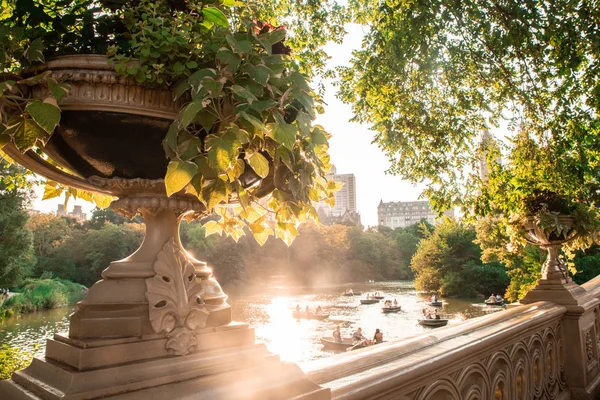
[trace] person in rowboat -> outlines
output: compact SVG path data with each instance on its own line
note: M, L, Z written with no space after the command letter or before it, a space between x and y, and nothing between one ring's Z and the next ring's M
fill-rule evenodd
M489 298L488 301L493 303L497 302L496 297L493 293Z
M499 294L496 295L496 300L497 302L501 302L503 299L501 295Z
M339 325L338 324L332 334L332 335L335 342L342 343L343 341L342 339Z
M432 304L433 303L437 303L438 300L436 295L434 294L431 299Z
M321 314L322 312L322 308L319 306L321 305L317 306L316 310L316 314Z
M357 344L367 340L362 333L362 328L359 327L353 334L352 337L355 344Z
M375 344L384 342L383 341L383 333L379 330L381 329L377 328L375 333L374 336L373 340Z
M397 307L398 306L398 302L397 299L394 299L393 304L394 307Z

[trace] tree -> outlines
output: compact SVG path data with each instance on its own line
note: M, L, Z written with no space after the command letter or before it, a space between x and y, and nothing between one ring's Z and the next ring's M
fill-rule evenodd
M503 265L499 263L491 263L481 264L481 249L474 241L476 237L476 230L470 225L446 218L430 235L419 242L417 251L413 257L410 266L416 273L415 285L418 290L437 292L447 296L472 297L478 294L504 292L509 282Z
M18 167L5 165L4 161L0 161L0 287L12 287L17 285L30 273L35 261L32 248L32 235L30 231L24 228L29 217L24 208L28 202L30 194L30 185L24 175L24 170Z
M31 216L27 222L26 227L33 233L33 244L36 257L48 257L56 248L62 244L72 235L73 231L72 227L68 222L66 218L61 217L50 214L36 214Z
M589 1L562 0L551 2L509 0L502 2L483 0L460 1L430 0L411 2L394 0L383 2L354 1L353 5L358 21L370 26L361 50L355 52L350 67L341 68L341 99L352 104L356 121L371 123L377 133L375 140L391 160L390 171L414 182L428 182L426 194L437 208L442 209L458 204L483 216L500 210L505 213L515 212L532 190L548 190L579 201L590 202L597 199L600 138L597 134L600 118L600 55L597 44L600 39L600 21L597 17L597 4ZM507 162L493 167L487 183L476 174L479 159L485 155L492 164L501 143L478 145L480 133L507 121L515 141L506 143ZM526 152L518 145L528 141Z

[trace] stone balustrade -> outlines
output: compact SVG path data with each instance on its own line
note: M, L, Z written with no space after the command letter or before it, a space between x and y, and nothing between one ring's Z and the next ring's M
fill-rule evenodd
M382 344L305 364L303 369L312 381L331 390L331 399L458 400L527 400L531 399L588 400L600 398L600 276L579 287L571 281L542 281L518 304L511 305L508 310L434 330L429 333L399 341Z
M467 321L406 340L383 344L307 364L304 369L312 381L330 389L333 399L460 400L571 399L565 378L564 343L562 320L567 311L566 307L548 302L539 302Z

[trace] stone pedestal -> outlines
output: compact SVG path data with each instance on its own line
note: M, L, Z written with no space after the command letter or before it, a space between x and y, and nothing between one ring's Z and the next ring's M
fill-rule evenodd
M230 307L220 286L211 276L211 271L204 263L194 259L181 246L178 230L181 217L201 207L187 199L167 198L163 196L137 196L130 198L126 197L113 203L111 207L125 214L141 213L145 217L147 231L143 243L135 253L125 259L113 262L102 274L103 279L92 286L71 318L69 336L58 334L48 342L45 356L34 360L28 368L13 374L12 380L0 382L0 399L78 400L102 398L121 399L330 399L330 391L310 382L297 366L282 362L254 340L254 331L246 324L232 322Z
M554 279L542 279L534 289L527 293L520 303L529 304L541 301L548 301L565 306L567 310L562 322L563 335L565 339L563 353L565 364L566 381L571 391L573 400L594 400L600 396L600 361L599 357L600 343L600 300L592 296L582 287L576 284L569 278L556 275Z

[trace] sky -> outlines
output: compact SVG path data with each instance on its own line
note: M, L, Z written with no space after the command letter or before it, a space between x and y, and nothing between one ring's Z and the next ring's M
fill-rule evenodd
M386 175L385 171L389 165L387 158L377 145L371 143L374 135L367 125L349 122L353 115L350 105L344 104L335 97L336 90L330 81L326 81L325 105L325 113L318 116L316 122L324 127L332 136L330 143L330 154L332 163L336 166L338 174L353 173L356 178L357 204L363 226L372 226L377 225L377 207L380 201L413 201L418 199L423 187L415 187L408 182L394 176ZM347 25L348 32L342 45L331 43L326 46L325 50L331 57L329 67L349 64L352 50L360 48L363 35L363 27L356 25ZM55 212L58 204L62 203L62 199L41 200L43 189L39 187L36 191L37 197L34 201L33 208L45 212ZM70 212L75 204L82 205L85 212L90 213L94 206L84 201L71 199L67 207Z

